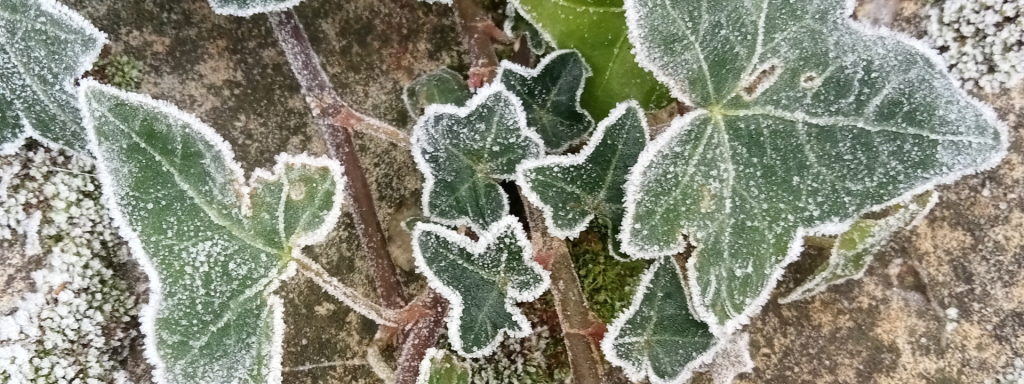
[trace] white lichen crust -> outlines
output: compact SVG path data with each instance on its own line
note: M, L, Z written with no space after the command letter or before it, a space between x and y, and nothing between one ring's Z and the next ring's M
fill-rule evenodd
M942 51L942 56L949 64L952 75L961 80L966 90L980 89L986 92L997 92L1003 89L1016 87L1024 81L1024 16L1024 1L1016 0L948 0L937 4L928 10L929 20L927 27L928 41L932 46Z
M126 356L129 345L137 337L137 330L128 325L136 314L136 298L128 292L126 282L111 268L128 260L127 248L117 235L99 197L99 186L94 176L92 162L65 150L58 151L37 147L0 159L0 247L13 247L18 239L38 241L38 249L24 251L46 259L46 267L31 274L37 291L22 296L14 312L0 318L0 383L76 383L91 384L128 382L128 374L120 363Z

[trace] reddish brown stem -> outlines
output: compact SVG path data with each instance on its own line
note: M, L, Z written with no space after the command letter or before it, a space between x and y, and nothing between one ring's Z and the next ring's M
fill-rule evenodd
M447 302L437 293L428 289L427 296L423 304L424 308L429 311L429 315L422 317L415 322L409 332L409 337L402 346L398 361L398 367L395 373L395 384L416 384L418 376L420 363L425 356L427 350L436 344L440 332L444 327L443 321L448 308Z
M310 107L314 118L327 144L329 154L342 162L348 181L348 188L355 221L362 243L369 255L377 292L385 307L402 310L407 301L388 250L384 233L377 217L375 205L370 188L356 151L351 132L355 124L351 116L356 113L344 103L335 91L309 41L308 37L294 12L289 10L269 14L274 31L301 86L302 93Z
M471 66L468 83L471 88L479 88L493 80L496 74L498 66L498 61L493 44L496 41L511 43L511 38L495 25L488 15L476 4L475 0L454 0L453 3L458 21L460 25L464 42L469 52Z

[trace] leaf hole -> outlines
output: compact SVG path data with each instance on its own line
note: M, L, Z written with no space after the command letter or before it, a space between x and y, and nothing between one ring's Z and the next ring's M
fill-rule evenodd
M821 85L823 78L815 72L808 72L803 74L800 78L800 87L807 89L813 89L818 87Z
M746 85L739 92L744 99L749 101L755 99L776 81L782 71L782 67L774 63L769 63L756 71L755 74L748 78Z

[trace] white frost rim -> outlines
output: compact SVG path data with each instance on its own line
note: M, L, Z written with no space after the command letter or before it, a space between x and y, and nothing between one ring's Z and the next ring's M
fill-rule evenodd
M597 126L587 145L579 152L574 154L555 156L549 156L525 161L518 166L516 181L524 196L542 211L548 230L552 235L564 239L573 239L586 229L595 216L592 212L574 227L566 229L556 226L554 222L554 208L544 203L540 196L533 189L526 176L526 172L542 167L575 166L585 163L603 140L608 128L615 123L631 109L635 110L639 115L644 135L645 143L650 143L649 129L643 110L635 100L627 100L618 104Z
M657 376L654 372L649 359L645 359L642 365L638 366L619 356L615 348L616 340L627 322L632 318L639 309L643 298L650 286L655 272L666 263L671 264L682 284L683 275L677 264L668 257L662 257L654 261L643 274L629 307L619 314L608 327L608 331L602 341L600 347L606 358L611 364L620 367L631 381L638 382L647 377L652 384L685 384L696 370L706 364L711 362L718 353L726 344L722 338L716 336L713 346L686 365L676 376L667 380Z
M731 334L750 322L751 318L767 303L775 286L784 273L784 268L797 259L803 247L803 237L813 235L834 235L847 231L854 221L850 219L842 222L823 223L811 228L799 228L794 239L790 243L786 257L774 268L761 292L746 308L742 313L722 323L703 302L694 270L700 246L687 263L689 288L694 298L692 305L698 317L708 323L714 333L719 336ZM995 167L1006 156L1009 146L1008 129L1005 123L1000 121L992 108L966 93L961 87L953 87L961 98L978 108L989 123L995 126L1000 136L1000 150L980 165L931 180L887 202L865 209L858 215L908 200L913 196L924 192L938 185L951 183L966 175L974 174ZM672 138L685 131L694 118L707 113L701 109L676 119L666 133L660 136L644 150L637 164L631 171L627 182L626 203L626 213L620 238L623 249L635 249L628 246L632 219L634 213L640 176L660 149ZM639 27L639 18L636 0L624 0L629 40L634 45L637 63L643 68L652 72L658 80L670 87L673 97L690 102L683 86L662 71L652 62L646 59L652 55L643 40L643 34ZM876 27L855 21L851 18L857 0L847 0L845 7L836 13L835 17L846 23L852 28L870 35L893 38L916 49L931 61L954 84L958 84L946 68L946 64L938 53L920 41L904 34L880 27ZM665 252L640 253L626 252L635 257L651 258L680 251L685 248L686 242Z
M468 358L484 357L493 353L504 339L505 334L514 338L526 337L533 332L529 321L516 305L517 302L529 302L536 299L550 287L550 273L542 268L533 258L532 246L516 217L506 216L493 224L485 231L478 233L479 241L475 242L469 238L438 224L421 222L416 224L412 234L413 254L417 270L427 278L428 285L448 300L451 306L446 317L449 339L454 350L461 355ZM499 330L493 340L485 347L469 354L464 350L460 332L461 319L465 305L460 293L444 285L427 264L418 240L423 232L431 232L444 238L451 243L468 251L476 257L486 252L488 247L501 236L511 232L523 252L522 256L525 263L536 273L542 277L542 282L528 291L519 291L510 287L507 292L505 303L505 309L512 314L519 326L519 331L504 328Z
M210 5L216 14L233 16L246 17L261 13L268 13L286 10L296 6L304 0L268 0L258 1L262 5L239 6L229 1L221 0L209 0Z
M103 47L107 42L107 35L78 13L55 0L33 0L39 3L42 10L47 11L59 18L81 29L81 31L95 40L95 44L89 48L81 58L74 70L72 77L62 85L63 90L74 96L78 92L75 88L74 81L78 76L92 68L94 62L98 59ZM0 145L0 156L10 155L18 151L29 137L34 138L48 148L53 149L66 148L74 152L88 156L88 154L66 147L46 138L33 128L19 110L18 114L23 128L22 133L8 142ZM83 110L84 106L79 100L78 105L79 110Z
M428 106L413 128L413 132L410 138L414 162L425 179L423 186L421 207L424 215L434 221L440 223L453 226L465 225L477 228L487 228L486 223L475 223L468 217L464 216L453 218L442 218L433 214L430 209L430 197L437 179L430 165L426 160L423 153L432 149L435 144L427 137L428 132L438 128L430 124L437 115L449 114L464 119L480 105L484 104L491 96L497 96L505 99L513 105L516 122L520 129L520 133L535 143L537 152L535 156L542 156L545 151L543 141L537 132L527 126L526 121L526 113L519 99L498 82L494 82L479 89L474 97L470 99L464 107L447 104L436 104ZM506 175L492 175L496 178L510 180L515 178L514 173ZM509 212L509 204L507 196L503 200L503 212Z
M140 309L141 330L145 337L145 357L154 367L154 381L161 383L167 382L166 365L159 354L156 342L156 318L163 301L163 285L155 266L145 249L140 238L131 227L117 200L117 190L109 164L100 148L95 129L95 122L88 108L89 91L95 90L111 94L135 104L150 108L182 122L195 133L209 142L221 154L234 177L235 186L240 193L240 211L249 214L251 188L244 183L242 166L236 161L231 146L210 127L191 114L182 111L169 102L157 100L145 95L126 92L113 87L101 84L91 79L84 79L79 87L79 102L82 107L82 116L89 143L89 148L96 158L96 172L102 188L102 199L120 236L127 242L131 251L150 280L150 301ZM264 178L275 179L281 175L288 164L299 164L329 168L336 181L335 200L321 227L305 235L292 237L293 255L298 255L302 247L324 240L340 217L346 182L340 164L325 157L316 158L306 155L295 155L281 154L277 156L278 164L274 166L275 173L260 169L253 172L253 180ZM295 264L291 261L278 276L270 276L264 294L274 313L274 320L268 381L280 384L283 331L284 333L283 310L280 298L272 293L280 283L295 274Z
M507 69L528 79L533 79L540 75L549 63L560 56L566 54L574 54L579 55L580 60L583 65L584 72L575 94L574 104L576 111L584 115L590 126L594 126L594 121L592 117L580 104L587 78L593 76L593 71L589 65L579 52L574 49L566 49L553 52L545 56L533 69L505 60L501 62L496 76L493 82L503 84L503 75ZM592 132L594 128L584 133L578 138L565 144L561 147L552 149L547 149L547 152L559 153L563 152L568 148L577 144L585 140L588 134ZM534 126L529 128L536 131Z

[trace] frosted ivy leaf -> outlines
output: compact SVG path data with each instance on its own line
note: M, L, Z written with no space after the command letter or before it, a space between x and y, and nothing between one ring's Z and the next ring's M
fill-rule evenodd
M845 0L731 0L713 3L694 1L626 0L627 18L639 61L680 97L695 107L695 111L673 122L669 130L647 147L628 178L625 217L621 236L624 252L637 257L655 257L678 253L690 242L697 247L686 268L695 311L717 333L733 332L766 302L785 265L797 258L804 235L842 232L861 214L974 172L994 166L1007 152L1007 131L990 110L961 91L949 80L937 55L907 37L858 24L849 19L853 3Z
M622 368L631 381L641 381L645 376L654 384L672 383L679 384L687 382L696 368L709 361L716 353L716 338L710 331L708 325L695 318L689 309L681 271L671 256L658 258L641 277L641 281L630 306L613 321L600 346L609 363Z
M506 19L503 26L504 32L510 36L525 36L528 47L534 55L541 55L547 50L548 46L547 42L542 35L540 31L521 15L518 12L514 4L509 3L506 9Z
M150 279L149 305L142 312L142 329L146 336L146 356L156 369L155 376L158 383L280 383L283 324L281 301L272 291L294 271L292 259L299 256L302 247L322 241L339 217L343 182L340 165L328 159L281 154L273 171L256 170L247 185L228 143L202 122L166 103L85 80L80 93L86 125L104 189L104 196L117 226Z
M575 238L595 217L613 236L618 233L623 215L623 185L630 168L635 164L648 139L646 119L643 112L635 101L621 103L599 125L587 145L576 155L552 156L525 162L518 168L517 183L530 201L542 209L549 232L555 236L563 238ZM609 248L612 255L617 255L618 241L612 241Z
M53 0L3 0L0 4L0 154L12 153L20 147L25 137L32 136L46 143L54 143L83 153L87 145L86 135L80 121L81 115L75 91L75 79L92 66L105 42L106 36L78 14Z
M533 301L549 287L549 273L533 260L532 247L516 217L506 216L479 234L477 242L437 224L418 223L413 232L413 249L417 269L427 277L429 285L445 297L451 303L447 318L448 334L453 348L462 356L474 358L491 354L506 334L511 337L520 338L531 334L530 324L515 303Z
M799 286L787 296L779 300L780 303L786 303L812 296L823 291L829 287L853 279L859 279L873 260L875 253L891 239L898 231L911 225L927 213L936 202L938 197L936 192L930 191L913 198L910 202L897 205L891 208L888 216L878 219L861 219L854 222L850 228L838 237L833 246L828 262L820 266L808 280Z
M287 10L299 4L303 0L208 0L211 6L217 14L247 17L259 13L266 13Z
M447 68L442 68L421 76L406 86L403 93L403 100L411 116L418 117L423 114L425 107L434 104L449 104L457 106L463 106L470 99L472 95L466 82L459 73Z
M471 225L478 229L486 228L506 215L509 209L507 198L497 180L513 178L516 166L524 160L538 157L545 151L540 137L531 129L527 128L525 113L519 100L499 84L483 87L463 108L447 105L431 105L413 128L412 142L414 159L425 178L422 203L424 214L437 222L453 225Z
M469 384L471 376L470 368L465 364L459 362L451 355L441 350L433 348L429 348L426 353L424 359L420 365L420 369L416 384Z
M579 52L572 50L562 50L551 53L542 60L535 69L526 68L507 61L501 63L495 82L500 83L521 100L526 113L528 126L537 132L543 140L546 147L552 152L560 152L582 140L594 127L594 122L590 115L580 107L579 101L586 78L593 74Z

